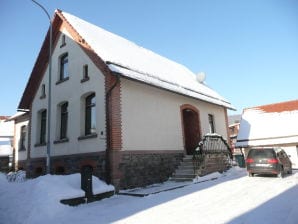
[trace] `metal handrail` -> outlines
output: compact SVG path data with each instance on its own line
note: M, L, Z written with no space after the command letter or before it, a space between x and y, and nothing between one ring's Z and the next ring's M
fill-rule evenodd
M203 138L203 139L198 145L193 154L193 158L194 172L195 173L200 169L205 166L205 159L207 155L218 154L222 154L227 156L232 159L232 153L230 147L222 136L217 134L206 134Z

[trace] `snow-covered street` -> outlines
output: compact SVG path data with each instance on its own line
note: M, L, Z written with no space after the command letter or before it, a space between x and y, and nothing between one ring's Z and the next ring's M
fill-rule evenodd
M145 197L137 197L118 195L96 202L73 207L60 204L61 193L72 189L62 189L58 183L61 178L54 176L46 176L20 183L11 183L7 182L4 175L0 174L0 223L7 224L12 223L16 224L53 223L77 224L120 223L183 223L216 223L249 224L298 223L298 203L297 199L298 191L298 172L294 171L294 173L282 179L267 176L249 178L244 169L236 167L221 175L218 175L218 179L189 185L181 188L150 195Z

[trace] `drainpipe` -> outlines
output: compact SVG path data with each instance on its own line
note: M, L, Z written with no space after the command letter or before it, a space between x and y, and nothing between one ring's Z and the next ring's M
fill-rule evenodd
M109 107L109 103L112 92L112 90L116 87L120 80L119 75L120 74L116 74L116 80L109 90L107 92L105 96L105 100L106 116L106 148L106 158L105 169L106 173L105 177L107 184L110 184L111 182L111 161L110 157L111 149L111 128L110 121L111 121L110 117L110 113L111 111Z

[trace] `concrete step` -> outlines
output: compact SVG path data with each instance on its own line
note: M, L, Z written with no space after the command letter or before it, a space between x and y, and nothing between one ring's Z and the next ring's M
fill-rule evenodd
M183 159L178 167L175 171L170 179L171 180L179 182L186 181L192 181L196 176L195 171L194 173L193 156L191 155L185 155Z
M194 173L195 175L194 170L185 170L187 171L183 170L176 170L174 174L172 175L194 175Z
M196 176L193 172L192 174L174 174L173 177L176 178L194 178Z
M171 177L170 179L171 181L180 182L192 181L194 179L192 178L185 178Z

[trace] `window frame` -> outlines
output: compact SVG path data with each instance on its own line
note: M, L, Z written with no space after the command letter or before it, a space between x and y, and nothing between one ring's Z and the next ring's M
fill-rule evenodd
M40 112L40 127L39 132L40 130L39 135L39 144L41 145L45 145L46 143L47 121L47 110L45 109L41 111Z
M65 34L62 34L61 41L60 49L61 48L63 47L66 46L66 38Z
M68 102L65 102L60 105L60 125L59 138L60 140L67 139L68 123Z
M59 58L59 79L58 83L61 82L65 81L69 79L69 54L67 53L62 54Z
M86 65L83 65L83 76L81 80L81 83L88 81L90 79L89 74L89 68L88 64L84 64Z
M94 93L90 93L85 99L85 136L96 134L96 94ZM95 127L92 127L93 126Z
M19 151L26 151L26 145L25 147L26 142L27 128L27 126L26 125L22 125L20 129L20 134L19 147Z
M46 86L47 85L43 84L41 86L41 92L40 99L42 99L46 98Z
M215 125L215 121L214 116L213 114L208 114L208 118L209 130L210 133L216 133Z

